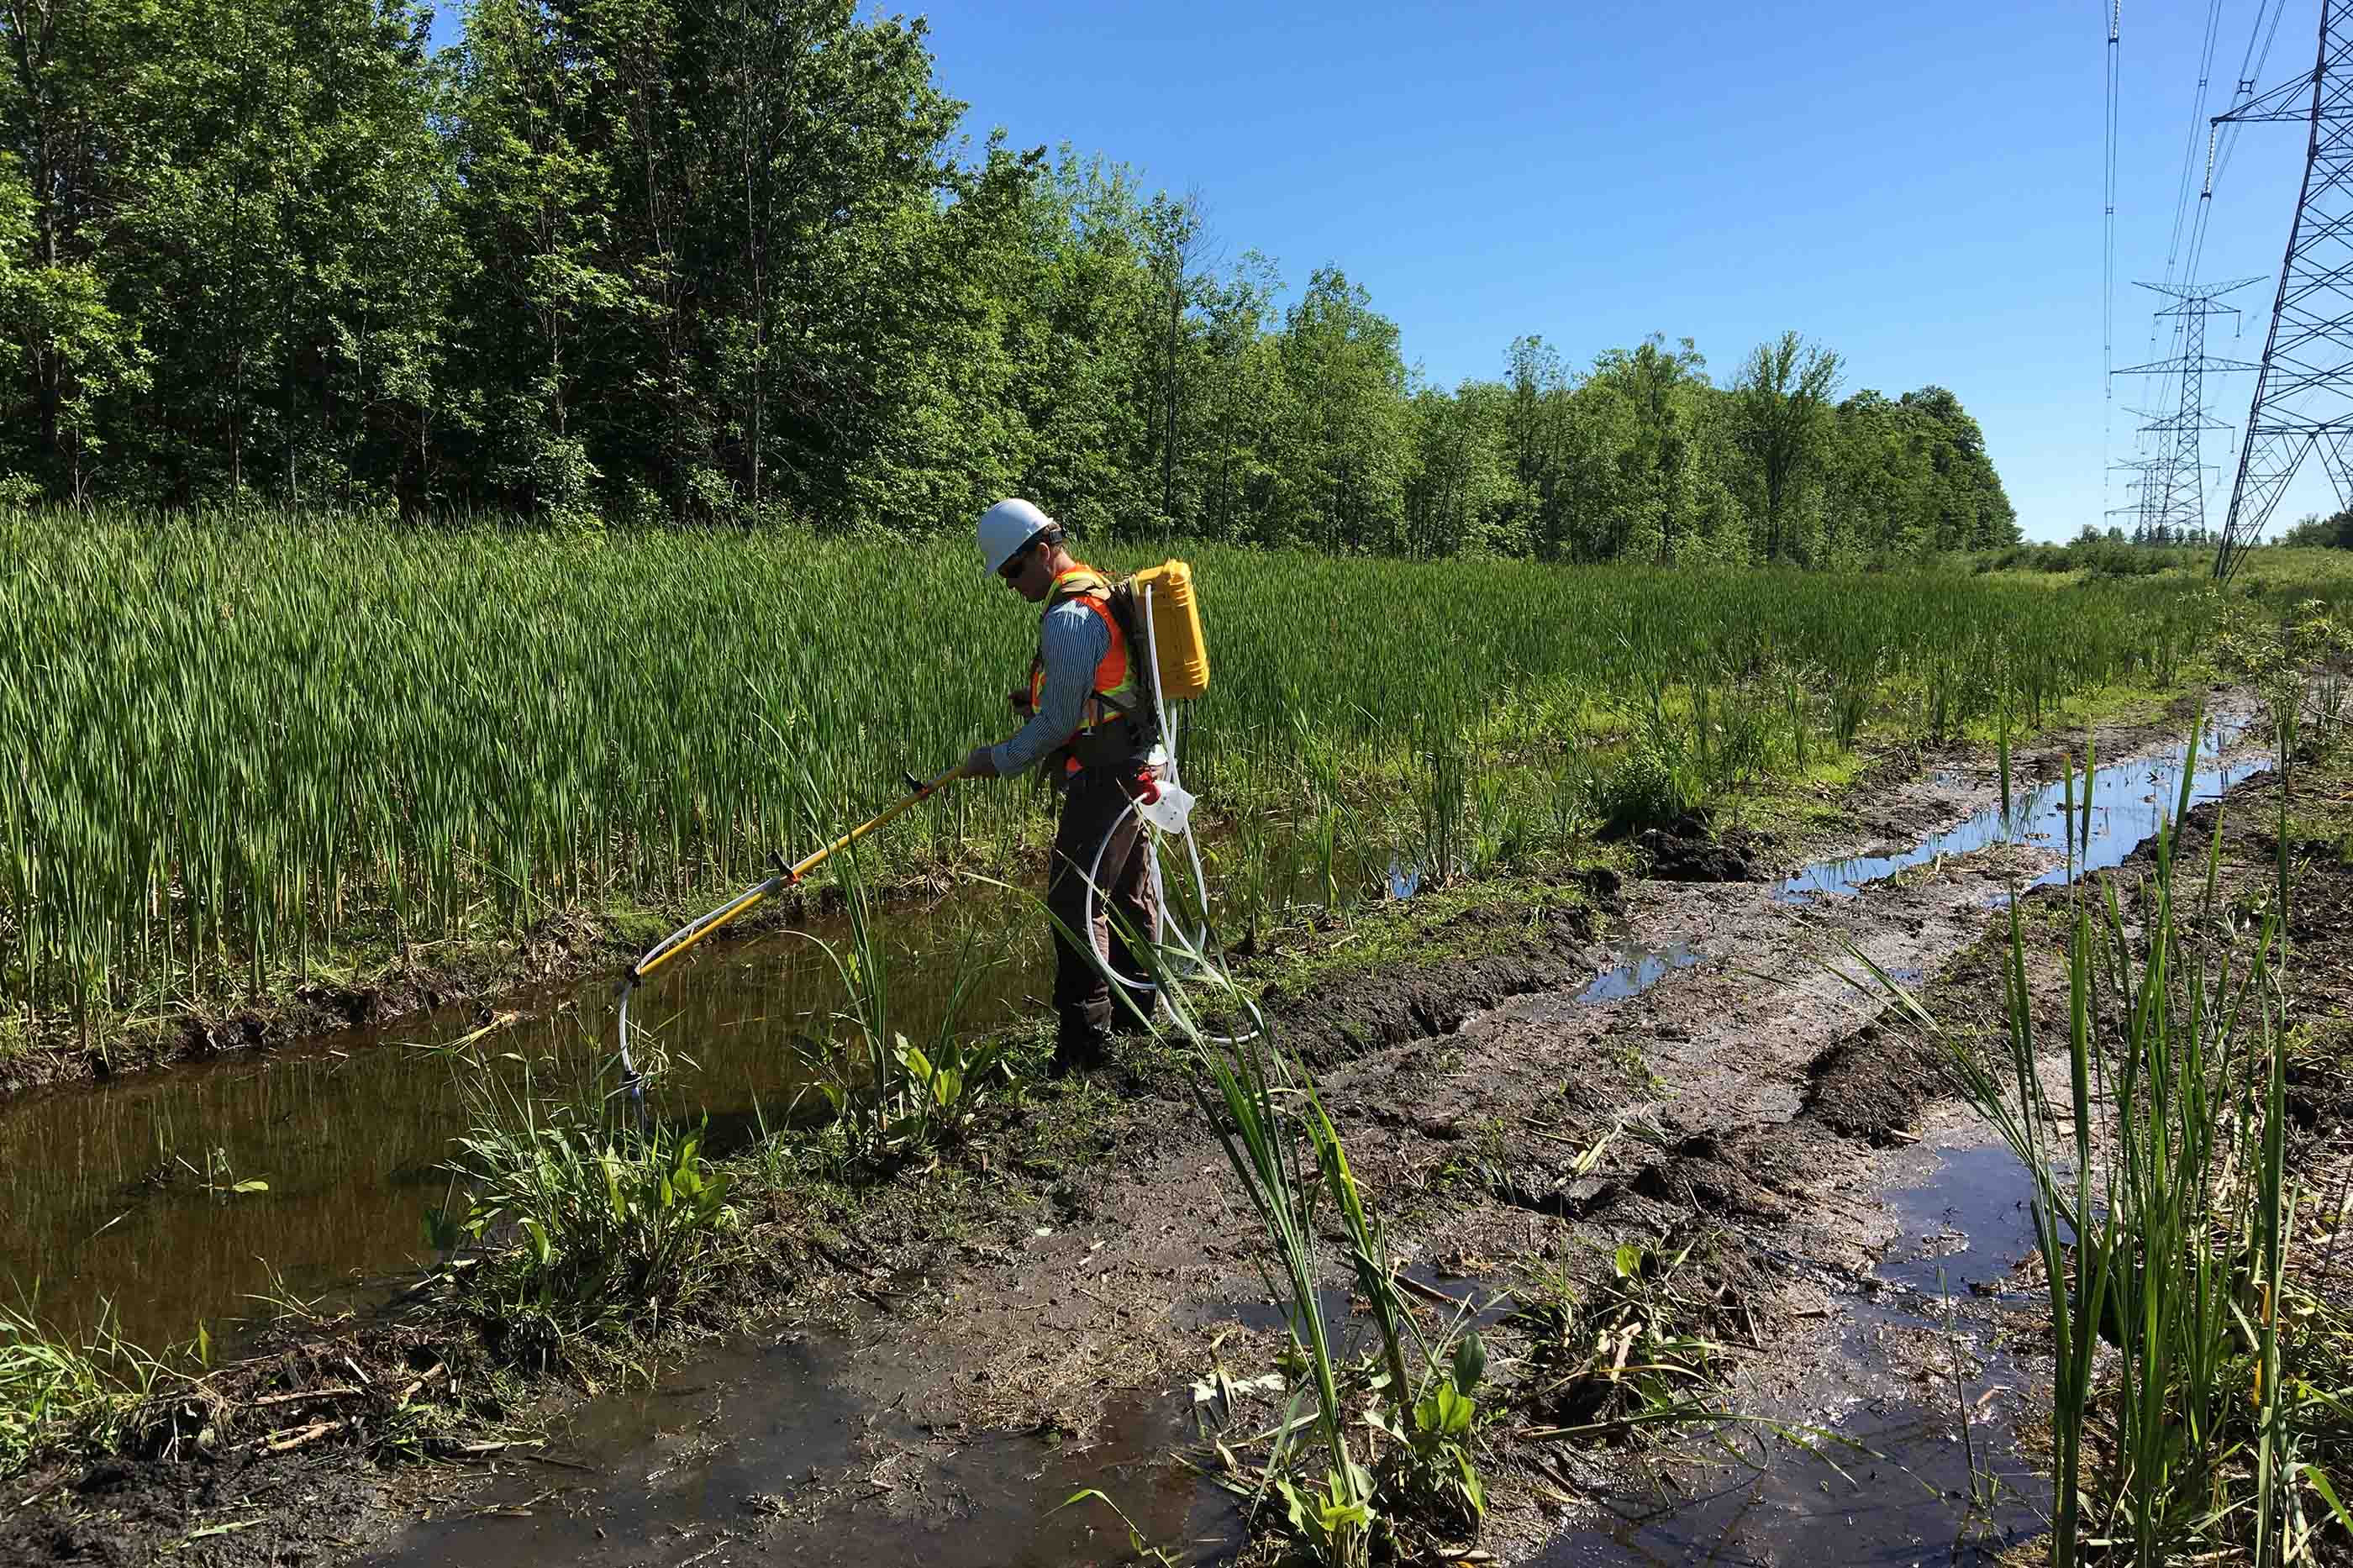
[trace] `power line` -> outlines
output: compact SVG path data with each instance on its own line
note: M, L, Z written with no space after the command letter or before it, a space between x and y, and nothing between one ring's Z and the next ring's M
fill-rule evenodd
M2200 198L2185 271L2187 276L2195 277L2200 268L2203 247L2211 221L2213 194L2236 144L2241 123L2229 116L2251 100L2276 38L2287 0L2259 0L2232 94L2231 109L2210 124L2206 178ZM2270 14L2270 28L2263 26L2266 9ZM2258 53L2257 39L2263 40Z
M2200 66L2181 163L2163 282L2151 287L2168 292L2177 277L2196 277L2196 260L2185 270L2181 264L2186 234L2193 256L2202 249L2205 214L2211 206L2202 193L2211 188L2213 152L2211 126L2208 124L2207 180L2194 183L2200 124L2207 121L2205 105L2220 35L2221 0L2210 0L2202 37ZM2158 402L2162 405L2174 391L2174 371L2163 367L2185 365L2202 353L2202 317L2197 321L2199 341L2194 353L2189 334L2192 318L2179 311L2161 311L2151 315L2148 352L2155 355L2159 321L2169 316L2176 320L2171 358L2151 368L2159 376ZM2169 419L2158 430L2159 455L2176 463L2179 436ZM2193 187L2202 191L2193 219L2191 197ZM2189 403L2189 387L2179 388ZM2151 426L2142 426L2142 434L2151 433Z
M2113 405L2114 285L2116 246L2116 196L2117 161L2120 34L2121 0L2110 0L2105 9L2107 33L2105 55L2105 165L2103 269L2103 384L2104 399L2103 460L2103 513L2107 511L2107 479L2112 445Z
M2205 102L2219 32L2221 0L2211 0L2190 121L2185 145L2172 233L2168 240L2168 265L2165 281L2170 283L2174 279L2190 205L2191 173L2195 167L2200 129L2206 128Z

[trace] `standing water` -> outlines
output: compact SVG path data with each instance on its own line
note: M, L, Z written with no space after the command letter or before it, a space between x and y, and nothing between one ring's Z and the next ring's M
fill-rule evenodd
M467 1124L451 1063L433 1049L481 1026L476 1004L320 1038L294 1049L191 1066L112 1083L38 1092L0 1109L0 1294L31 1302L38 1317L71 1332L111 1306L126 1338L153 1346L191 1336L198 1322L254 1313L256 1295L281 1288L305 1297L366 1285L427 1258L421 1215L445 1202L451 1141ZM823 1036L844 994L831 963L812 938L840 945L849 933L839 921L702 951L649 978L632 1003L632 1020L677 1052L661 1093L670 1107L709 1111L712 1145L723 1149L788 1117L805 1081L795 1071L795 1041ZM960 977L969 978L959 1025L987 1029L1034 1010L1049 962L1022 895L976 889L959 894L955 919L886 921L892 1026L919 1041L938 1028ZM519 1016L480 1042L483 1052L596 1064L615 1048L611 976L509 996L500 1006ZM1039 940L1008 946L1008 929Z
M1805 903L1822 896L1845 896L1912 868L2006 843L2059 847L2065 844L2068 780L2059 779L2040 785L2005 809L1989 805L1953 828L1930 836L1909 849L1885 856L1865 856L1815 863L1784 882L1775 896L1784 902ZM2183 770L2191 765L2186 746L2157 759L2114 763L2073 780L2079 841L2088 797L2089 839L2075 857L2077 873L2113 868L2159 831L2179 801ZM2210 803L2272 765L2267 758L2251 758L2226 763L2217 760L2244 731L2246 725L2217 725L2200 742L2198 757L2212 763L2194 770L2191 804ZM2064 884L2069 871L2064 860L2030 884L2036 887Z
M157 1345L256 1310L255 1297L280 1289L306 1297L379 1284L427 1256L421 1215L446 1200L445 1161L466 1120L449 1065L431 1049L477 1029L483 1017L473 1004L419 1018L322 1037L294 1049L31 1095L0 1108L0 1296L70 1333L111 1309L126 1338ZM843 1003L838 976L811 937L841 942L839 921L706 951L655 974L633 1001L633 1019L684 1054L664 1088L672 1107L708 1110L716 1148L785 1120L804 1086L795 1071L795 1041L827 1033L828 1016ZM918 1040L935 1031L961 975L970 974L960 1026L982 1030L1040 1010L1050 959L1026 894L962 889L949 918L896 916L880 924L889 947L894 1026ZM2055 782L2038 788L2005 820L1996 806L1898 855L1817 864L1776 890L1784 902L1849 894L1907 868L2001 842L2058 844L2064 793ZM594 1063L612 1049L611 977L509 997L515 1019L484 1042L485 1050ZM2116 865L2157 830L2178 796L2184 756L2103 766L2091 779L2091 868ZM1687 948L1624 947L1577 1003L1631 996L1702 955ZM2195 799L2209 800L2269 764L2253 759L2196 771ZM1404 861L1383 853L1394 895L1410 896ZM2226 730L2200 747L2212 760L2237 734ZM1379 883L1351 863L1344 881Z

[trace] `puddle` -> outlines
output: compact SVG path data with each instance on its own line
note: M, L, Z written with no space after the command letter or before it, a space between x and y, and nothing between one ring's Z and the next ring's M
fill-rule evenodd
M1830 1435L1804 1446L1744 1428L1727 1436L1746 1462L1703 1451L1698 1460L1645 1462L1639 1485L1612 1491L1605 1521L1574 1528L1533 1561L1548 1568L1606 1564L1767 1564L1812 1563L1909 1568L1920 1563L1987 1563L2042 1529L2050 1482L2019 1454L2010 1432L2031 1378L1994 1344L1986 1321L1967 1311L1975 1287L1995 1289L2033 1245L2025 1174L2004 1146L1948 1150L1919 1184L1885 1194L1899 1233L1844 1308L1849 1315L1837 1356L1806 1385ZM1967 1346L1960 1387L1949 1376L1956 1335ZM1960 1436L1963 1403L1972 1410L1968 1444Z
M1240 1302L1226 1300L1198 1301L1176 1310L1176 1325L1182 1329L1211 1329L1223 1324L1239 1324L1252 1330L1280 1335L1290 1333L1293 1308L1288 1297L1279 1300L1263 1298ZM1345 1287L1328 1286L1318 1289L1319 1306L1329 1331L1337 1342L1345 1342L1358 1330L1370 1333L1371 1320L1356 1316L1352 1309L1352 1291Z
M1647 1495L1614 1497L1607 1522L1572 1529L1530 1562L1541 1568L1598 1568L1601 1564L1756 1565L1813 1563L1848 1568L1914 1568L1926 1563L1988 1563L2042 1526L2030 1500L2048 1489L1996 1429L1972 1425L1973 1451L1960 1439L1958 1406L1936 1411L1904 1400L1871 1401L1850 1414L1815 1450L1778 1445L1765 1464L1646 1464ZM1990 1509L1971 1507L1971 1484L1984 1488L1989 1476L1998 1489ZM1755 1451L1754 1438L1740 1437L1736 1446Z
M1600 973L1577 995L1576 1001L1582 1005L1630 997L1650 988L1673 971L1693 966L1704 961L1708 955L1679 942L1658 947L1631 942L1616 949L1617 963Z
M945 1568L1124 1560L1127 1531L1099 1502L1059 1509L1075 1491L1095 1487L1115 1500L1150 1542L1184 1563L1225 1560L1240 1547L1240 1522L1224 1496L1171 1458L1194 1438L1189 1388L1114 1393L1085 1440L926 1427L894 1405L869 1415L839 1384L858 1350L841 1340L740 1343L685 1365L648 1390L594 1400L551 1436L544 1463L521 1459L449 1517L409 1525L390 1545L358 1560L373 1568L538 1568L760 1559L823 1565L917 1562Z
M1416 1305L1433 1308L1441 1321L1451 1323L1458 1319L1470 1330L1490 1331L1520 1308L1520 1302L1495 1279L1458 1276L1435 1263L1426 1260L1410 1264L1399 1271L1402 1277L1456 1304L1449 1308L1425 1296L1417 1295Z
M1897 1239L1887 1247L1873 1274L1892 1285L1933 1298L1939 1294L1939 1268L1947 1289L1954 1293L1997 1287L2037 1246L2028 1201L2031 1186L2024 1170L2006 1145L1987 1144L1941 1152L1941 1167L1920 1185L1889 1192L1885 1199L1901 1226Z
M101 1302L111 1303L127 1339L152 1345L189 1338L201 1320L220 1338L226 1319L251 1314L274 1269L301 1296L361 1290L425 1258L420 1215L443 1201L447 1177L438 1168L466 1121L446 1061L411 1045L449 1041L478 1026L479 1011L470 1004L396 1024L322 1037L297 1047L31 1095L0 1108L0 1300L38 1295L38 1315L69 1331L95 1321ZM710 1120L712 1147L738 1145L782 1120L801 1087L789 1042L822 1031L843 994L829 961L807 938L780 934L721 947L659 972L638 991L632 1016L685 1055L655 1109ZM1051 969L1039 923L1004 895L960 889L948 917L887 921L894 1024L918 1039L938 1026L960 972L972 972L960 1018L976 1029L1037 1011ZM613 1049L612 978L606 977L502 999L531 1016L485 1039L484 1047L591 1068ZM238 1195L226 1190L243 1179L265 1181L269 1190ZM842 931L820 921L807 929L837 945ZM1007 928L1036 939L1008 948ZM973 931L987 943L965 951Z
M2008 816L1996 805L1901 853L1820 862L1806 868L1782 884L1774 896L1784 903L1807 903L1824 896L1845 896L1910 868L2005 843L2040 846L2064 856L2067 781L2054 780L2020 795ZM2186 747L2158 759L2113 763L2097 769L2089 783L2090 842L2078 857L2078 871L2113 868L2160 829L2179 800ZM2245 780L2269 771L2270 761L2259 758L2194 769L2192 805L2213 801ZM2216 728L2199 746L2200 759L2214 759L2244 731L2242 726ZM2031 886L2063 885L2069 874L2063 858L2061 864L2035 879ZM2085 804L2085 780L2078 774L2074 782L2079 839Z

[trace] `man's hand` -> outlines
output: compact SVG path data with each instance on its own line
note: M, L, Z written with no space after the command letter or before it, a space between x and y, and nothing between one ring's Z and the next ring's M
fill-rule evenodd
M997 778L998 773L992 746L982 745L974 748L965 760L963 769L965 776L974 778Z

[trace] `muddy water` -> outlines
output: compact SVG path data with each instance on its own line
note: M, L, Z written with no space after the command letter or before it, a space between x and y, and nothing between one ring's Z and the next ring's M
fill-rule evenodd
M365 1288L423 1257L422 1211L444 1202L450 1138L465 1125L449 1061L430 1048L478 1027L483 1016L471 1005L391 1026L322 1037L297 1048L36 1095L0 1108L0 1298L35 1296L40 1316L66 1329L91 1323L107 1302L127 1338L155 1345L256 1310L250 1295L281 1287L305 1296ZM760 1119L782 1120L801 1087L791 1041L822 1034L845 998L834 968L810 937L839 944L848 932L820 921L807 931L712 947L659 973L638 991L632 1016L682 1056L655 1107L681 1117L709 1112L714 1145L751 1136ZM972 887L932 914L887 921L892 1026L921 1040L939 1026L960 973L970 977L959 1021L980 1029L1036 1010L1050 967L1041 928L1018 896ZM594 1068L613 1049L612 980L510 996L499 1007L522 1016L484 1041L485 1048Z
M1810 1410L1791 1416L1817 1428L1796 1442L1752 1426L1726 1433L1728 1453L1653 1465L1611 1501L1605 1520L1569 1530L1533 1561L1550 1568L1606 1564L1745 1565L1797 1563L1907 1568L1923 1563L1988 1563L2042 1528L2050 1485L2019 1452L2010 1435L2032 1377L1999 1348L1989 1317L2012 1268L2033 1247L2025 1173L2004 1147L1969 1146L1947 1150L1919 1183L1884 1194L1898 1233L1869 1274L1840 1281L1848 1316L1836 1347L1804 1391Z
M1629 941L1612 949L1613 964L1601 972L1575 996L1577 1004L1586 1005L1627 998L1647 990L1674 971L1697 965L1708 955L1683 942L1654 946Z
M1186 1388L1125 1390L1108 1397L1083 1435L1056 1442L1033 1434L934 1430L906 1419L888 1358L890 1324L875 1320L840 1335L737 1343L676 1370L653 1389L597 1400L554 1433L538 1458L516 1458L486 1489L439 1507L364 1562L372 1568L537 1568L543 1564L690 1564L749 1557L809 1563L1049 1564L1127 1561L1124 1530L1100 1505L1058 1506L1083 1488L1100 1489L1125 1510L1147 1542L1186 1563L1228 1561L1243 1542L1233 1501L1174 1457L1200 1445ZM1757 1426L1729 1429L1726 1453L1651 1464L1630 1488L1613 1474L1591 1489L1609 1501L1531 1559L1546 1565L1987 1563L2040 1529L2044 1482L2007 1436L2031 1377L1998 1348L1987 1313L2031 1240L2023 1174L2003 1149L1964 1146L1917 1162L1910 1184L1885 1194L1894 1235L1876 1267L1835 1279L1841 1323L1788 1421L1815 1426L1805 1442L1779 1441ZM1199 1305L1199 1322L1240 1321L1279 1331L1284 1319L1271 1304ZM1326 1310L1346 1322L1345 1291L1332 1291Z
M489 1022L491 1014L472 1002L438 1014L317 1038L271 1054L184 1067L106 1086L74 1085L0 1104L0 1303L25 1304L60 1331L78 1332L108 1312L124 1336L145 1345L180 1341L206 1323L217 1338L267 1292L369 1294L423 1256L422 1212L446 1201L450 1141L466 1124L449 1062L433 1051ZM723 1152L788 1115L805 1083L795 1070L796 1043L824 1036L846 994L822 942L842 951L847 923L822 920L744 943L716 942L655 975L632 1000L632 1022L677 1054L656 1108L678 1119L711 1121L710 1146ZM932 908L894 907L878 925L888 960L892 1027L920 1042L942 1027L960 976L969 977L955 1026L972 1034L1046 1011L1052 967L1045 924L1030 895L971 881ZM1378 831L1322 865L1303 844L1276 837L1254 842L1257 865L1238 895L1267 914L1329 895L1411 897L1422 880L1397 842ZM503 997L494 1007L505 1023L482 1048L594 1070L613 1048L612 976ZM1240 840L1214 831L1203 838L1213 889L1233 883Z
M155 1344L253 1310L251 1296L278 1287L301 1295L372 1291L424 1256L419 1216L445 1196L440 1164L463 1121L446 1061L424 1048L477 1027L480 1016L463 1009L386 1028L323 1038L295 1050L27 1098L0 1108L0 1293L37 1299L40 1315L67 1329L90 1324L107 1302L129 1338ZM717 1141L748 1135L761 1117L782 1118L797 1092L790 1040L820 1033L843 997L831 964L806 936L780 936L714 950L665 971L639 993L637 1018L691 1054L662 1092L674 1115L708 1108ZM962 888L938 912L896 912L888 922L896 1026L916 1037L934 1029L959 970L973 971L962 1021L976 1029L1040 1010L1047 958L1037 918L1018 898ZM1810 867L1777 891L1789 902L1850 893L1907 867L2001 842L2057 846L2061 790L2044 784L2005 823L1997 808L1898 854ZM2178 797L2182 757L2105 766L2091 781L2093 865L2114 865L2155 831ZM522 1017L493 1037L497 1048L591 1064L610 1048L609 980L509 999ZM1579 1003L1632 994L1703 956L1689 948L1618 947ZM2227 734L2202 748L2192 784L2208 799L2265 764L2220 762Z
M1912 868L2005 844L2033 846L2063 856L2067 828L2067 780L2054 780L2031 786L2013 800L2007 814L1999 804L1979 811L1962 823L1900 852L1819 862L1783 882L1776 895L1785 902L1804 903L1824 896L1845 896ZM2160 829L2179 802L2183 769L2193 766L2185 747L2156 759L2115 763L2098 768L2088 780L2089 839L2083 844L2088 785L2080 773L2073 778L2078 872L2114 868ZM2192 779L2192 805L2208 803L2272 765L2266 759L2219 760L2245 730L2242 725L2218 726L2201 741ZM2068 879L2065 860L2033 879L2032 886L2058 885Z
M916 1562L942 1568L1009 1568L1129 1560L1126 1528L1099 1501L1060 1506L1085 1488L1110 1496L1146 1538L1183 1563L1227 1560L1242 1543L1236 1510L1169 1455L1194 1438L1189 1389L1137 1389L1111 1395L1089 1432L1077 1436L934 1430L913 1424L887 1401L849 1394L839 1386L866 1348L854 1335L737 1345L680 1368L650 1391L594 1401L533 1460L519 1460L456 1511L410 1526L387 1549L362 1560L375 1568L692 1563L708 1558L839 1565Z

